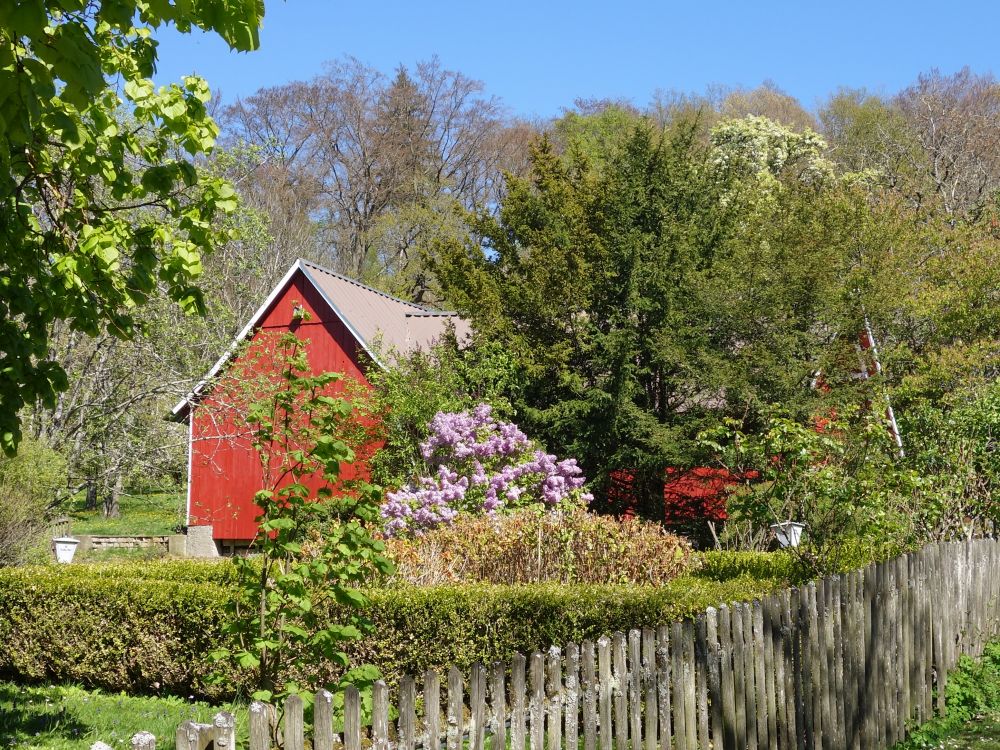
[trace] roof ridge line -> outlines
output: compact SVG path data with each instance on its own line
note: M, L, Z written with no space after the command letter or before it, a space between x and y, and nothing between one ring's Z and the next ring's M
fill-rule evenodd
M301 263L308 265L317 270L323 272L378 295L407 306L412 307L419 311L432 313L438 312L421 305L401 299L343 274L331 270L314 262L304 258L298 258Z

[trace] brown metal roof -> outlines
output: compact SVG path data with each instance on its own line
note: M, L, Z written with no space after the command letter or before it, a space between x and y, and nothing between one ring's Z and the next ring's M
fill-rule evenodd
M449 326L453 326L460 341L472 332L468 322L460 318L457 313L435 311L397 298L302 259L301 266L307 278L311 280L334 311L349 328L364 348L377 360L383 361L393 355L405 355L417 349L426 349L445 334Z
M455 312L435 311L397 298L303 259L298 259L209 372L172 410L172 420L186 420L189 407L236 351L239 343L251 334L279 294L290 282L296 272L300 271L312 282L331 309L352 333L362 348L379 364L383 366L418 349L427 349L443 336L452 325L460 343L471 335L471 326Z

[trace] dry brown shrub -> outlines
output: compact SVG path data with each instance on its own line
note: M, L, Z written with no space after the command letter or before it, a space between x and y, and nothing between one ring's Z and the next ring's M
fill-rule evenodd
M625 519L595 515L583 509L541 514L530 510L492 517L460 516L453 525L436 529L416 538L387 540L387 552L397 565L396 580L417 585L460 583L516 584L541 582L661 585L686 571L692 563L692 548L686 539L667 533L657 524L635 518Z

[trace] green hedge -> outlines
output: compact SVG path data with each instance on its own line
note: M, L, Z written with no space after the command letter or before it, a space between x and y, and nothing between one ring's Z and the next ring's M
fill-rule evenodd
M84 562L61 566L54 564L39 567L34 570L47 570L56 574L63 579L145 580L191 583L228 583L235 580L236 570L231 558L211 559L184 559L168 558L160 560L122 559L96 562Z
M772 552L706 551L697 553L695 560L696 576L714 581L725 581L742 576L748 576L759 580L776 579L797 583L807 579L804 567L792 554L782 551Z
M216 584L89 577L67 565L66 571L49 567L0 570L0 675L19 681L74 682L85 686L147 694L156 693L218 697L204 682L208 672L206 654L217 645L227 591Z
M223 583L232 573L228 563L165 562L161 563L0 569L0 676L19 681L63 681L138 694L158 693L221 699L243 691L236 675L225 691L205 682L212 668L206 654L220 643L220 627L230 589ZM760 597L785 583L773 575L760 580L747 575L717 581L702 575L680 578L663 587L527 585L517 586L475 585L378 589L368 592L374 632L352 646L352 663L375 663L391 683L405 673L418 674L427 669L508 658L516 651L526 652L634 627L654 626L698 613L711 605ZM197 582L178 582L187 576Z

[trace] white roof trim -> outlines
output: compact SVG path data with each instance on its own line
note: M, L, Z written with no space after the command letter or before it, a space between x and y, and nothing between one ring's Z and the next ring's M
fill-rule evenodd
M172 408L171 413L176 419L183 411L219 372L236 351L240 342L254 329L267 311L290 281L297 270L304 270L303 260L299 259L292 266L264 302L253 315L250 320L202 380L180 401ZM316 285L313 279L309 278L310 282Z

